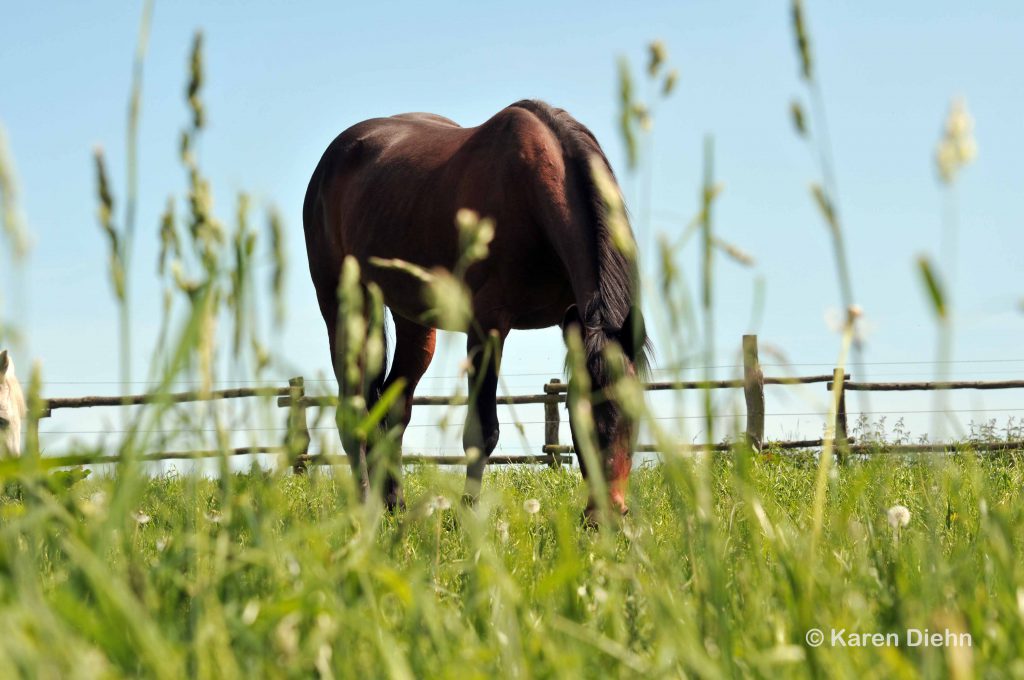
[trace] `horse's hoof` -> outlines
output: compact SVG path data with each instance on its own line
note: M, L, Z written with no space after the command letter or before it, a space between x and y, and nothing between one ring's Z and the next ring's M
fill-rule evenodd
M580 518L580 524L582 529L589 531L595 531L599 529L599 523L596 518L596 513L588 509L581 513Z
M597 506L588 505L581 516L581 522L584 527L588 529L599 529L601 522L601 513ZM612 510L612 517L616 510L620 518L626 517L630 512L629 508L625 506L620 506Z

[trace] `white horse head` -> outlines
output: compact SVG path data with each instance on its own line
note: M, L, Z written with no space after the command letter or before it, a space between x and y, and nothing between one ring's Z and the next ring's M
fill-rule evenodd
M15 374L13 361L10 357L7 350L2 350L0 354L0 458L6 455L17 456L21 454L21 424L26 412L26 407L21 386Z

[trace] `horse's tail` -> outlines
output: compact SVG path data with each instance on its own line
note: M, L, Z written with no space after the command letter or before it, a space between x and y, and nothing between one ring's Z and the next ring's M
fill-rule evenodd
M600 164L612 181L614 191L620 191L611 166L592 132L564 110L536 100L523 100L511 105L530 111L550 129L561 145L569 175L568 180L584 199L585 223L595 225L595 229L587 231L586 235L595 239L597 281L594 297L578 305L582 321L586 327L604 332L587 334L587 353L596 359L601 353L605 340L610 337L617 338L629 357L641 371L647 368L650 346L639 312L639 269L635 254L635 243L631 253L624 252L615 241L619 237L634 238L630 229L627 234L613 234L605 198L594 176L593 162Z
M381 330L382 354L379 372L371 378L370 389L375 401L383 395L383 387L389 372L389 363L388 359L389 343L388 332L386 318L389 310L384 304L381 322Z

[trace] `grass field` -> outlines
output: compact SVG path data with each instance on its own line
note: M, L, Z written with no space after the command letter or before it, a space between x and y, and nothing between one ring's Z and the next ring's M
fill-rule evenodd
M230 483L173 474L131 484L89 478L66 489L53 477L52 488L7 486L0 527L0 669L33 677L501 677L736 676L851 677L1024 676L1024 591L1021 579L1024 475L1016 457L985 458L967 455L898 460L884 455L832 469L822 532L816 538L811 519L817 464L814 456L720 457L705 464L684 460L635 472L631 513L620 526L594 531L578 524L584 489L576 470L503 469L487 473L483 506L472 512L457 502L462 476L427 468L407 474L409 510L395 517L354 504L347 472L331 475L322 468L304 477L260 471L230 477ZM971 646L906 646L908 628L971 634ZM832 646L830 629L898 635L899 646ZM905 528L886 513L896 503L910 510ZM804 642L812 627L829 637L819 649Z

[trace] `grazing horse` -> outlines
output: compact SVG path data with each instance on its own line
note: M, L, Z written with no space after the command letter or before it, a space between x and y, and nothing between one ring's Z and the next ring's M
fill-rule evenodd
M15 374L13 360L11 360L7 350L2 350L0 354L0 457L7 456L19 456L21 452L21 423L26 413L26 406L20 384Z
M434 355L437 319L430 316L422 281L401 269L382 267L378 258L402 260L426 269L454 270L460 257L456 213L463 207L494 220L494 235L487 257L467 268L465 277L473 312L472 328L441 328L467 332L471 401L462 440L469 459L465 492L469 501L477 498L486 460L498 443L497 390L501 346L511 329L576 328L582 337L587 372L595 393L609 387L617 375L632 374L645 365L646 336L638 302L638 274L633 237L627 223L614 234L608 202L592 172L594 163L604 170L617 200L621 198L608 162L593 133L566 112L539 101L523 100L502 110L478 127L464 128L441 115L412 113L364 121L345 130L329 145L313 173L305 196L303 216L309 268L327 330L336 375L342 384L344 367L338 349L345 324L339 322L338 280L346 256L358 261L362 286L376 284L393 316L395 347L390 369L366 381L365 401L369 409L397 380L405 380L400 405L382 424L388 429L398 417L403 430L410 420L413 394ZM625 514L634 425L606 390L593 404L594 427L612 508ZM376 461L367 459L366 445L340 435L365 498ZM384 495L389 508L403 503L399 481L390 469L384 472ZM606 353L609 343L617 343L621 353ZM570 417L577 452L579 430ZM597 506L591 492L588 517ZM611 365L611 357L620 357L623 365Z

